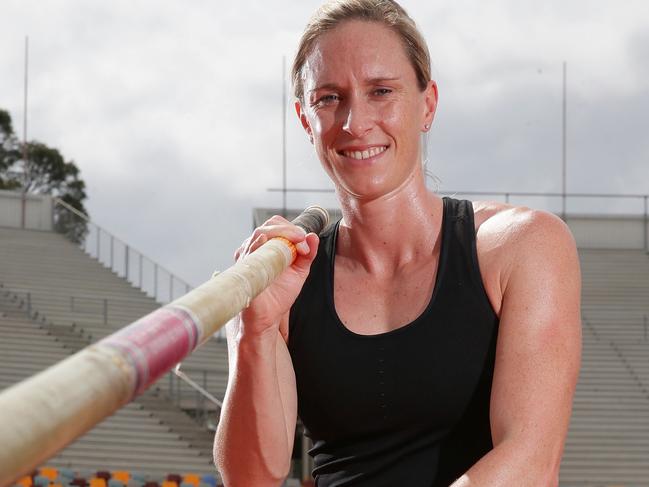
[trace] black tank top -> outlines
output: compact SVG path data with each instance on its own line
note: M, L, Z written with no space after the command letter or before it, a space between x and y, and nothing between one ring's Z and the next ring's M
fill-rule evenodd
M487 297L478 267L472 203L468 201L444 198L440 257L435 285L427 308L416 320L397 329L377 335L359 335L346 328L336 314L333 298L333 271L338 222L322 232L318 253L306 282L290 312L289 347L296 376L299 415L314 446L308 453L314 458L313 476L317 487L367 486L447 487L493 447L488 413L498 325L498 319Z

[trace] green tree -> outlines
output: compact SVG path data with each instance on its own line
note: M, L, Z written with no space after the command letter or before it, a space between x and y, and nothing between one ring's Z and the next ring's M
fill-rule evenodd
M87 198L84 181L80 178L80 170L73 161L66 161L58 150L38 141L31 141L26 144L27 158L23 157L23 148L13 130L11 118L7 111L0 109L0 189L9 189L38 194L49 194L60 199L86 216L88 214L82 202ZM64 234L71 240L77 243L83 242L87 233L87 226L85 220L59 205L55 205L54 216L55 229Z
M13 130L11 118L7 111L0 109L0 189L15 189L19 184L7 177L7 171L16 161L20 156L18 150L18 142Z

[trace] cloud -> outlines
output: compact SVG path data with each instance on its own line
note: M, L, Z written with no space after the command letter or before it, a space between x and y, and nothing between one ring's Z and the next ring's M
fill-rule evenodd
M22 75L24 34L30 34L30 137L46 141L78 163L89 188L88 209L98 222L197 284L215 268L229 265L232 252L250 229L253 205L279 206L282 196L266 189L282 185L281 107L283 54L290 59L306 21L320 2L194 2L162 1L154 3L122 0L107 2L8 0L3 3L3 19L12 19L0 31L0 107L11 110L16 127L22 127ZM647 192L646 163L649 152L643 130L648 107L649 41L645 0L626 0L623 4L600 0L570 2L519 0L427 2L403 1L429 41L441 102L428 147L431 170L443 180L442 190L557 191L560 187L562 61L568 61L568 183L572 191ZM287 111L288 186L332 188L293 113L289 92ZM336 204L332 194L289 194L289 205Z

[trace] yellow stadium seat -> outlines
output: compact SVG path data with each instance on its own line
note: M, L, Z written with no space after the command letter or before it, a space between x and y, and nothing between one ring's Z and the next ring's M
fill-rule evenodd
M31 487L32 485L32 480L31 476L25 476L16 482L16 485L19 485L23 487Z
M50 481L54 481L58 476L58 471L56 468L43 466L39 470L39 474L42 476L47 477Z
M126 471L115 471L113 472L112 473L112 478L116 480L118 480L124 483L125 484L127 484L130 478L130 472Z
M93 477L94 478L90 478L89 483L89 487L107 487L107 485L105 480L106 479Z
M184 474L183 482L191 484L195 486L196 487L198 487L200 483L200 476L195 474L186 474L185 476Z

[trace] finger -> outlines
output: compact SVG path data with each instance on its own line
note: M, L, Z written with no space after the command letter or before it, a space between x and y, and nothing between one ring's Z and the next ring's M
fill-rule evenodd
M317 254L319 243L319 239L317 235L313 233L311 233L306 236L305 242L308 246L309 250L308 254L299 254L295 261L293 265L295 269L299 272L304 272L308 273L311 264L315 258Z
M247 254L249 254L253 252L266 242L267 242L268 238L265 234L260 234L253 242L250 246L247 252Z
M282 224L270 225L259 227L253 232L252 239L256 239L259 235L264 234L269 239L276 237L282 237L294 243L302 242L307 234L302 228L288 223Z

